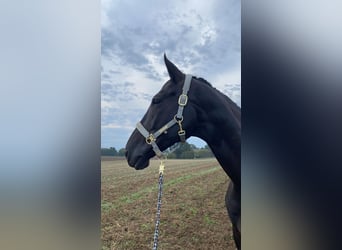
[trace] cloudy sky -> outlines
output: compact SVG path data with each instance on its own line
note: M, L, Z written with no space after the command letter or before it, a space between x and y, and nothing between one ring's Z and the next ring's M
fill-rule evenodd
M241 82L241 6L239 0L217 0L207 1L185 0L164 1L160 0L131 1L127 0L102 0L101 27L102 32L101 77L101 146L119 149L124 147L137 122L142 118L150 103L152 96L159 91L162 86L169 78L163 60L164 51L170 60L176 64L183 72L205 78L215 87L227 95L240 106L241 100L240 90ZM203 141L191 137L188 142L201 146L206 145Z

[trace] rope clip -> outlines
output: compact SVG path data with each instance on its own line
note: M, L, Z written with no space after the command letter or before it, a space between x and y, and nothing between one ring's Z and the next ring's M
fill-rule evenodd
M159 174L163 174L165 166L164 167L164 162L162 159L160 162L159 170Z

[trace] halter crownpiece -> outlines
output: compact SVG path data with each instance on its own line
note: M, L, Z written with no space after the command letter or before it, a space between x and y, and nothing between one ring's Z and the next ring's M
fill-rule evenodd
M182 127L183 117L183 112L184 108L187 104L188 100L188 96L187 94L189 90L191 82L192 76L193 75L186 74L183 87L182 92L178 99L178 109L177 113L172 120L171 120L158 130L154 133L152 133L148 132L142 124L141 122L138 122L136 126L137 129L145 138L146 143L152 146L152 148L156 154L159 158L163 157L163 154L159 148L156 142L157 137L168 130L171 127L176 124L180 125L179 126L179 129L178 134L180 138L181 142L185 142L186 138L185 137L185 129L184 131Z

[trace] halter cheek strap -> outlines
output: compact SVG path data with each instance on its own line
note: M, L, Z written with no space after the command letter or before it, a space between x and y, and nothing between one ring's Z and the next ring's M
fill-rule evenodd
M171 120L158 130L154 133L152 133L148 132L142 124L141 122L138 122L136 126L137 129L145 138L146 143L151 145L153 150L160 159L163 155L156 142L157 137L168 130L171 127L177 123L179 125L179 129L178 134L180 138L181 142L185 142L186 138L185 137L185 129L184 131L182 127L183 117L183 112L184 108L187 104L188 100L188 96L187 94L189 90L191 82L192 76L192 75L187 74L185 77L184 86L183 84L182 94L179 96L178 101L178 109L177 113L172 120Z

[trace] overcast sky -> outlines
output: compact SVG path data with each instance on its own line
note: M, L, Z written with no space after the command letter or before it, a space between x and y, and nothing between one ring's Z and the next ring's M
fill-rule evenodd
M152 0L138 1L102 0L101 26L102 30L101 79L101 146L119 149L124 147L137 122L142 118L150 103L152 96L159 91L162 86L169 78L163 60L163 53L185 73L205 78L215 87L227 95L240 106L241 100L241 20L240 1L230 0L197 1L193 0L178 0L170 1ZM202 140L190 138L188 142L201 146L206 145Z

